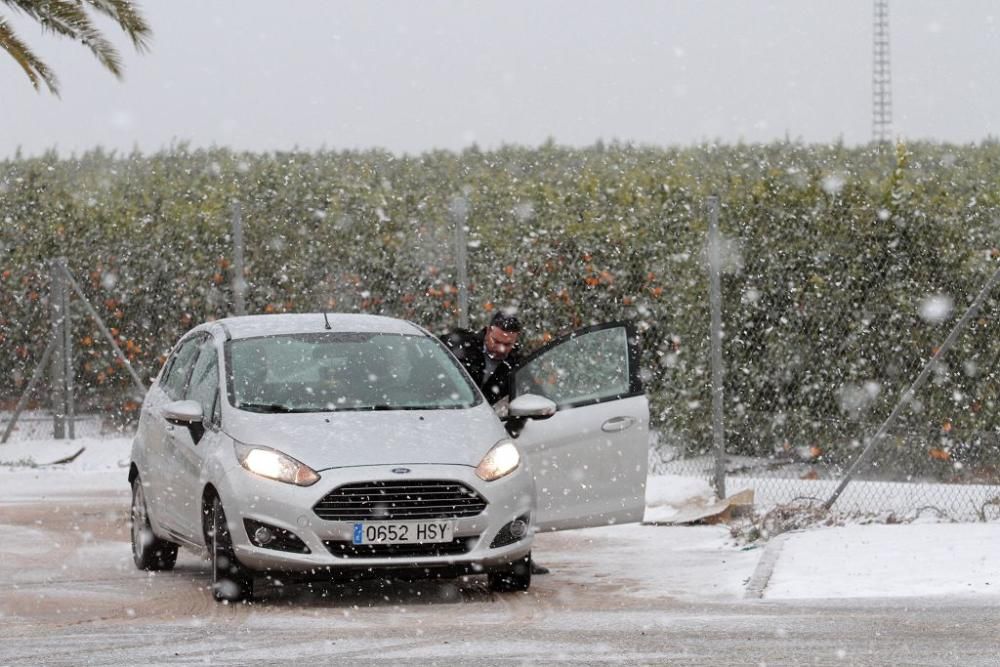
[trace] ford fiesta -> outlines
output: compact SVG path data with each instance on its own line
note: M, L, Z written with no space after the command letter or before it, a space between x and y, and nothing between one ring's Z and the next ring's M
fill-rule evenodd
M214 596L220 600L251 599L256 578L276 575L334 579L378 576L439 577L485 574L493 591L527 590L534 532L641 520L646 470L648 406L638 379L636 346L629 325L618 323L590 327L554 341L526 359L514 373L514 390L501 419L445 346L415 324L385 317L317 314L234 317L200 325L180 339L145 398L132 452L129 480L132 488L131 533L134 564L143 570L170 570L181 545L209 555Z

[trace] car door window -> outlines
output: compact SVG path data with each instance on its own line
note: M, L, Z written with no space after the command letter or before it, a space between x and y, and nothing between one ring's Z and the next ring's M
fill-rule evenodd
M518 435L518 449L522 452L535 479L537 499L536 529L544 531L598 526L642 520L645 504L645 486L649 442L648 437L649 408L640 380L638 339L630 323L609 323L578 330L551 343L530 355L514 370L512 398L528 393L545 395L559 406L557 413L544 420L526 420Z
M513 397L528 393L539 394L551 399L562 408L614 400L641 392L628 325L613 323L581 330L555 342L531 356L515 371Z
M181 347L176 351L164 378L161 384L164 391L172 400L178 400L183 396L190 370L199 349L200 338L193 338L182 343Z
M219 385L218 362L218 354L213 341L207 338L200 347L200 353L193 367L186 398L198 402L202 407L202 413L207 421L211 422L214 418L215 397L218 392Z

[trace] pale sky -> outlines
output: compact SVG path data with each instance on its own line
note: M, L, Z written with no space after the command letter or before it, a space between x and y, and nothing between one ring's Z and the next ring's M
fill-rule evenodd
M182 141L196 147L218 145L253 151L328 148L384 148L398 153L507 144L536 145L550 138L563 145L580 146L614 139L652 145L688 145L704 141L763 142L788 138L812 142L867 143L871 137L872 0L852 0L474 1L190 0L147 0L139 2L154 30L151 52L139 55L108 24L127 66L123 83L106 73L83 47L40 33L30 22L14 17L15 28L55 69L62 83L62 98L35 91L12 59L0 53L0 157L37 154L55 146L63 156L95 147L149 152ZM890 3L894 130L898 137L966 143L1000 135L1000 0L894 0Z

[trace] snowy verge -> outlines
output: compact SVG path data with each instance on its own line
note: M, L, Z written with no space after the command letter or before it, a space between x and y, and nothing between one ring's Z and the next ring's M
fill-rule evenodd
M596 587L613 582L614 588L609 594L638 598L671 598L720 601L740 599L763 550L759 548L740 548L732 538L726 526L661 526L631 524L537 535L533 554L543 565L550 566L559 577L575 584Z
M647 477L644 523L669 522L686 507L705 507L715 500L714 492L705 479L672 475L657 475Z
M763 596L767 600L788 599L871 598L958 595L992 596L1000 604L1000 524L972 524L849 525L789 534Z
M42 410L25 410L20 415L10 435L9 443L0 446L0 451L10 443L30 441L47 441L53 433L53 418L50 412ZM113 437L121 432L107 424L102 414L77 414L73 421L76 439ZM11 411L0 411L0 432L5 432L13 415Z
M132 435L113 438L101 437L78 438L73 440L43 440L10 442L0 445L0 503L25 502L51 497L84 496L112 493L128 494L127 470L129 466ZM83 451L70 462L55 465L51 462L74 456L82 447Z

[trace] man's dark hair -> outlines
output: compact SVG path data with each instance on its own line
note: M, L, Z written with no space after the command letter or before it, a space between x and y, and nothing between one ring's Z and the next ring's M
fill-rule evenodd
M511 333L518 333L522 331L522 326L516 315L506 313L501 310L494 315L490 322L491 326L496 326L505 331Z

